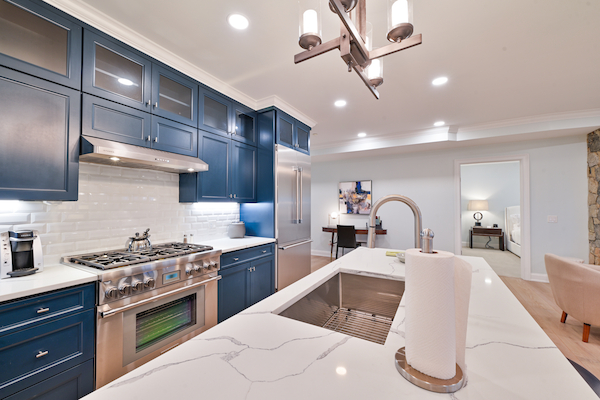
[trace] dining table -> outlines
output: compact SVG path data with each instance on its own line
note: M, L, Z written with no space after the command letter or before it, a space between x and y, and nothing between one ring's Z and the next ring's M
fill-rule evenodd
M330 255L330 259L333 259L333 251L335 235L337 232L337 226L325 226L327 227L322 227L322 231L325 232L329 232L332 234L331 239L330 245L331 247ZM368 233L368 229L364 228L355 228L355 231L356 235L367 235ZM379 228L376 228L376 235L385 235L387 234L387 230Z

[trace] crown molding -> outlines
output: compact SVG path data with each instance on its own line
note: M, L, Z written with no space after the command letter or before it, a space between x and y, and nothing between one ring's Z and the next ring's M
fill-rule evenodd
M258 101L205 71L165 48L149 40L130 28L111 17L99 11L88 4L78 0L45 0L43 1L121 41L185 74L219 92L243 104L256 110L272 106L276 107L287 113L311 127L315 126L317 122L277 96L270 96Z
M275 95L272 96L269 96L257 101L257 105L256 109L259 110L272 106L274 106L283 111L312 128L318 123L279 97Z

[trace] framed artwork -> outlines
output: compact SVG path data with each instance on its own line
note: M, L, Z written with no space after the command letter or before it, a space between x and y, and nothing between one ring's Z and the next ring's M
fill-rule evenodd
M371 190L372 182L370 179L365 181L343 182L339 182L339 210L340 214L350 214L369 215L371 210L372 202L372 195Z

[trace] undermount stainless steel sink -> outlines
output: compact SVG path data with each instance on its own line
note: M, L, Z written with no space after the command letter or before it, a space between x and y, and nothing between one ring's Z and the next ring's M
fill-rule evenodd
M338 273L289 307L277 314L293 319L384 345L393 319L405 289L405 285L403 281L346 273Z

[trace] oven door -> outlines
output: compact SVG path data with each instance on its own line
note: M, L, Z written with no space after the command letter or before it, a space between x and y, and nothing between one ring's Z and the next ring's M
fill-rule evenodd
M185 282L185 286L173 285L144 294L143 299L129 299L129 305L118 302L98 307L97 316L96 383L97 389L215 325L217 321L217 281L221 276L216 276L199 282Z

